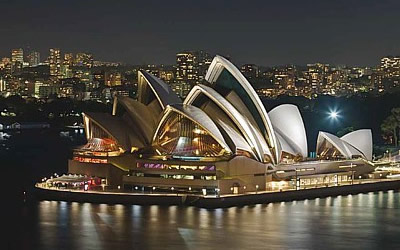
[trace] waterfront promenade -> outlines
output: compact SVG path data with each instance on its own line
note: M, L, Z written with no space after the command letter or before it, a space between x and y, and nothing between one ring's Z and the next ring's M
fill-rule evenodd
M379 191L396 190L400 190L400 179L370 179L357 181L352 184L347 185L311 188L302 189L298 190L290 189L274 191L267 191L251 192L243 194L215 195L198 195L175 193L151 193L129 192L123 192L120 190L115 190L103 191L60 189L46 186L40 183L36 185L36 194L38 198L49 200L59 200L85 202L100 203L123 204L135 204L148 205L152 204L167 205L180 205L210 208L215 208L267 203L307 199L321 198L331 196L335 196Z

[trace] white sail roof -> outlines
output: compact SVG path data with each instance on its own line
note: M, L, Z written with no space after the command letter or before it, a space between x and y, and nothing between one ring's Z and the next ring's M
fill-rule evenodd
M205 80L214 85L220 83L219 79L225 68L230 75L236 81L226 81L223 83L225 87L235 88L241 93L237 93L242 100L248 107L251 113L258 125L258 128L263 136L267 139L270 147L276 149L277 147L277 142L275 134L270 120L264 106L259 97L251 85L248 81L238 69L228 60L221 56L217 55L214 58L208 70L206 75ZM272 158L276 163L279 158L279 152L275 149L275 156ZM236 105L232 103L234 106Z
M326 132L319 132L317 142L317 155L322 150L321 146L324 141L325 140L326 140L334 146L345 158L350 159L354 156L360 156L366 159L367 159L363 152L359 150L351 144L344 140L336 136Z
M138 71L138 100L141 102L146 99L147 91L145 91L146 87L149 87L154 94L158 101L163 110L167 105L171 104L180 103L182 102L175 92L171 89L169 85L164 82L151 74L145 71Z
M251 154L256 158L256 156L253 151L252 149L246 141L237 131L227 124L221 120L218 119L216 122L224 131L229 137L231 139L235 146L234 150L236 151L240 149L241 150L249 152Z
M268 114L269 116L275 131L279 135L278 139L281 145L281 149L289 154L288 150L292 151L295 155L299 154L304 157L307 157L308 151L307 144L307 140L306 133L304 125L303 120L297 106L290 104L286 104L275 107Z
M267 144L264 138L258 130L250 123L248 119L241 114L235 107L215 90L205 85L199 84L194 87L190 92L187 97L184 101L184 104L191 104L195 102L196 98L201 94L205 95L219 107L223 110L239 129L240 131L246 139L250 147L254 150L257 155L257 157L260 161L264 161L264 156L265 154L272 157Z
M372 160L373 146L372 131L369 129L362 129L360 130L354 131L347 134L341 137L341 140L345 141L353 146L361 152L362 152L367 159L371 161Z

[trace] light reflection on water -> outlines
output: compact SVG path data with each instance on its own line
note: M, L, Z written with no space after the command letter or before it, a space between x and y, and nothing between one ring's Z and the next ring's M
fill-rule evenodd
M342 196L308 200L265 204L209 210L191 207L167 206L133 206L43 201L29 207L29 212L25 215L29 217L27 228L36 232L25 232L24 237L32 248L51 249L125 249L130 248L139 249L215 249L219 248L232 249L327 249L335 248L366 249L400 248L400 193L391 191L354 195Z

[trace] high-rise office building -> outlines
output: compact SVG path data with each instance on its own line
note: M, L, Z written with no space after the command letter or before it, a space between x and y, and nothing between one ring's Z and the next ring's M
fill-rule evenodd
M74 64L74 57L73 53L66 53L65 52L64 57L63 65L69 65L67 66L72 67Z
M116 86L120 86L122 83L122 76L120 72L106 72L105 77L105 85L108 86L112 87Z
M73 71L73 77L80 79L80 81L86 85L87 85L93 82L93 75L92 75L90 70L88 69L80 68L82 69L77 69Z
M159 74L159 78L166 82L167 83L171 83L174 79L174 74L173 70L162 68L161 70L160 68Z
M177 80L189 82L192 82L197 81L198 73L198 68L196 54L195 52L187 51L183 52L181 52L176 55L176 62L177 66L176 71L176 76Z
M0 65L0 69L11 69L11 59L9 57L5 57L1 59Z
M307 83L311 88L314 93L318 93L320 89L327 81L327 75L329 71L329 64L316 63L314 64L307 64L307 71L305 72L305 76L307 80Z
M105 83L105 74L104 70L99 70L101 71L96 71L92 73L93 78L94 82L98 85L104 85Z
M73 73L72 69L69 65L65 64L64 64L62 65L61 66L61 78L69 78L73 77Z
M273 82L276 87L280 89L291 89L295 87L295 75L296 71L295 67L291 65L287 65L287 66L274 69L273 78Z
M370 87L373 88L374 88L381 92L384 90L383 79L383 74L381 70L376 70L371 74L370 79Z
M211 58L207 52L201 51L185 51L177 53L176 58L176 81L173 85L172 88L176 93L182 97L185 97L194 85L202 82L206 73L207 68L211 63Z
M24 61L23 50L22 48L18 48L16 49L12 49L11 54L11 60L14 65L17 62L21 63L22 65Z
M241 66L240 70L243 74L250 82L255 79L259 77L259 67L254 64L246 64Z
M192 86L196 84L198 80L198 70L199 72L198 66L196 62L197 61L196 54L190 51L186 51L177 53L176 58L176 81L172 88L177 94L183 98L186 97Z
M75 62L75 66L80 66L89 67L89 68L93 67L93 55L89 53L77 53L76 55Z
M32 51L28 54L27 59L30 67L31 66L36 66L40 64L40 53L36 51Z
M16 49L12 49L11 54L11 63L12 61L11 67L11 71L14 72L20 71L22 69L24 62L23 50L22 48L18 48Z
M69 78L73 77L73 73L72 68L74 65L74 54L72 53L65 53L64 55L63 62L61 68L61 72L62 78Z
M60 49L56 48L51 48L50 51L49 61L50 71L50 75L53 79L54 80L61 77L61 62Z
M208 52L201 50L196 52L197 56L197 61L199 70L198 73L198 82L200 82L201 83L204 79L208 69L213 59Z
M383 73L383 76L387 78L398 77L400 77L400 56L388 56L382 58L380 67Z

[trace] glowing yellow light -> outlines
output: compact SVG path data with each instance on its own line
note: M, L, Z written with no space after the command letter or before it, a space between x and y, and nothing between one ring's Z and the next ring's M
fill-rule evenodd
M201 130L197 128L192 131L196 134L201 134L202 132L202 130Z

